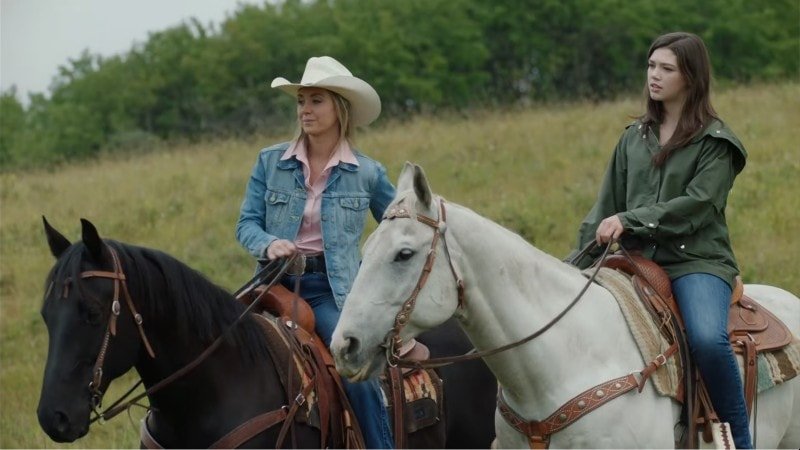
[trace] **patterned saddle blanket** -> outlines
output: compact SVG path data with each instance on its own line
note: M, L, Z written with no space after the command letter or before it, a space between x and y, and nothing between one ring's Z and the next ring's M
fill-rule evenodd
M617 270L602 267L596 277L596 281L614 295L644 360L651 361L668 348L670 344L661 332L659 324L654 321L651 314L638 296L628 275ZM800 339L794 336L789 344L780 348L757 353L756 361L758 366L757 391L761 392L797 376L800 371ZM661 394L679 400L682 371L679 358L668 358L666 364L657 369L651 378L657 391ZM737 353L740 369L744 370L744 362L742 356ZM595 269L587 269L583 272L588 278Z

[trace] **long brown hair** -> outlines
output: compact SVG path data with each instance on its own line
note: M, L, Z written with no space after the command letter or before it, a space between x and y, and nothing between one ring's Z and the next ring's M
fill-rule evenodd
M710 102L711 69L709 55L703 40L695 34L684 32L675 32L660 36L653 41L648 52L648 60L655 50L662 48L669 48L676 56L679 69L686 83L688 91L675 132L661 150L653 155L652 162L657 167L662 166L673 152L687 145L704 127L708 126L712 119L719 119ZM646 111L639 119L648 127L659 124L663 121L665 112L662 102L654 100L650 97L646 80L644 90L646 102Z

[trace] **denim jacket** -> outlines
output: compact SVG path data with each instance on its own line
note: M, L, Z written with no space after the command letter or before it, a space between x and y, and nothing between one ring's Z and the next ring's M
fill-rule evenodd
M322 196L321 209L321 225L328 278L337 306L341 310L346 296L349 292L360 264L360 240L363 233L368 208L376 220L380 221L383 213L395 196L395 189L381 164L354 150L359 166L343 162L333 168ZM302 165L296 158L284 160L280 159L291 143L287 142L262 149L253 168L242 205L236 229L236 238L246 250L257 258L265 257L267 247L276 239L295 240L300 228L307 196Z

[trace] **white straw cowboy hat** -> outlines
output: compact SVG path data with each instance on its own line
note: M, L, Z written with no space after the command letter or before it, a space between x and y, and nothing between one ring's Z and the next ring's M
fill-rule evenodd
M295 97L299 89L306 87L315 87L327 89L340 95L349 101L351 106L350 117L353 125L358 126L366 125L372 122L379 116L381 109L380 99L376 91L366 82L356 77L344 66L332 57L326 56L310 57L307 63L300 83L292 83L282 77L275 78L271 84L271 88L277 88Z

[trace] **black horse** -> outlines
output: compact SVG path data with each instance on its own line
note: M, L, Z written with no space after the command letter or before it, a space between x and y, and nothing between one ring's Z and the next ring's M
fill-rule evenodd
M148 396L150 409L146 424L154 440L164 447L207 448L248 420L284 410L291 403L282 387L260 325L249 314L239 319L245 309L231 294L164 252L101 239L93 224L82 219L82 242L72 244L44 220L48 244L57 261L47 277L42 314L49 333L49 347L38 411L40 426L56 442L72 442L88 433L91 411L111 382L134 366L148 390L192 362L215 342L220 346L192 370ZM493 438L496 382L482 361L443 368L447 448L487 448ZM455 322L430 333L425 341L434 356L462 352L471 346ZM285 439L282 444L310 448L320 446L319 429L297 422L291 439ZM242 447L275 448L281 427L278 423L243 443ZM214 340L229 328L231 332L221 341Z

